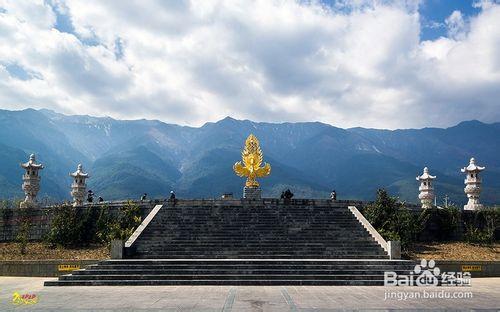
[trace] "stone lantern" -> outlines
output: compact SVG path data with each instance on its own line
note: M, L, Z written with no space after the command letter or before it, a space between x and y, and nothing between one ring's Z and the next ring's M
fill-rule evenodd
M31 206L36 205L36 196L39 191L40 187L40 177L38 171L43 169L45 167L41 164L37 164L36 161L35 154L31 154L28 162L24 163L21 163L21 167L27 171L23 175L23 181L22 188L25 193L25 200L21 202L20 207L25 208Z
M474 158L471 158L468 166L461 169L461 172L466 173L466 178L464 182L466 186L464 190L468 198L468 203L464 206L464 210L477 210L483 208L483 206L479 201L479 197L481 192L481 188L482 180L479 176L480 172L486 168L476 165Z
M74 172L69 174L75 179L71 185L71 195L73 198L73 206L79 206L83 205L85 199L86 193L86 179L90 177L89 176L88 174L83 172L83 169L81 164L80 163L77 167L77 171Z
M423 209L432 208L432 204L435 198L433 183L433 181L436 177L429 174L429 171L427 167L424 167L422 175L416 177L416 180L420 182L420 186L419 189L420 193L418 197L419 197Z

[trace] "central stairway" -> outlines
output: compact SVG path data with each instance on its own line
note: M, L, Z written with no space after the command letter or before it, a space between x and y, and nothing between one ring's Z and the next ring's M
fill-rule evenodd
M327 201L295 200L288 203L276 200L253 202L255 201L193 201L179 202L175 205L164 205L155 217L137 239L131 257L135 258L156 259L200 258L207 259L238 259L242 258L261 259L291 258L314 259L322 258L331 259L388 259L387 253L374 240L344 204L338 204Z
M407 274L415 266L411 261L390 260L385 250L374 239L347 207L347 203L334 202L327 200L294 200L288 201L269 199L262 200L180 200L167 202L149 217L142 230L138 230L129 241L125 253L127 259L105 261L60 277L58 281L46 281L45 286L78 285L382 285L385 270Z

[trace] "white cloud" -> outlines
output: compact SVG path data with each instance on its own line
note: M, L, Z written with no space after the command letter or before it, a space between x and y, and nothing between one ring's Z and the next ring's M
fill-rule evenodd
M494 3L481 4L482 12L466 22L458 10L446 19L449 37L421 42L419 36L421 19L417 10L419 1L343 1L343 6L329 8L316 2L272 1L147 1L128 1L68 0L38 1L0 1L0 46L0 106L4 108L45 107L68 113L80 113L127 118L153 118L176 123L197 125L226 116L268 121L321 121L344 127L356 126L394 128L400 127L445 126L467 119L477 118L486 121L500 121L497 99L500 95L500 6ZM7 68L10 63L38 75L24 80L15 77ZM74 33L58 31L57 15L66 14Z
M466 23L460 11L456 10L452 12L452 13L445 21L445 25L447 26L448 32L448 36L454 39L464 39L466 35Z

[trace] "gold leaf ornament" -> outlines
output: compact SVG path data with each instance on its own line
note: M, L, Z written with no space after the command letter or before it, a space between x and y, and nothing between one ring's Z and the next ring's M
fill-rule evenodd
M271 166L267 163L263 163L263 155L258 139L251 133L245 141L245 146L242 152L242 161L236 162L233 167L234 172L241 177L247 177L245 185L247 187L259 187L259 184L256 180L257 177L264 177L269 175L271 171Z

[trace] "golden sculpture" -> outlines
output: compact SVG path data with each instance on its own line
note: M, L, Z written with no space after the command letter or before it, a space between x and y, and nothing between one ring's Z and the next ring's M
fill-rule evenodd
M256 180L257 177L264 177L270 174L271 170L271 166L266 162L261 168L261 164L263 163L263 154L260 147L258 139L251 133L245 141L245 146L242 152L242 161L236 162L233 167L233 169L238 176L243 177L247 177L245 186L255 188L259 187L259 183Z

